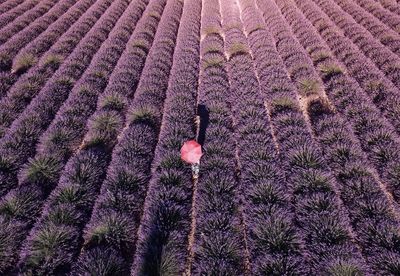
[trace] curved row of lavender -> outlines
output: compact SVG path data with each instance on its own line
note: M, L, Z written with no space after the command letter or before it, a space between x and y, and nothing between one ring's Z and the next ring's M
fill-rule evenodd
M400 19L399 17L400 13L400 7L399 3L394 4L386 0L381 0L381 5L375 1L369 0L356 0L357 3L362 7L384 23L385 24L390 27L397 32L400 30Z
M9 70L12 64L12 60L17 53L27 44L31 42L35 37L45 31L50 24L57 20L59 16L63 15L68 9L76 3L76 0L64 0L58 2L52 7L43 15L34 21L21 31L14 35L0 46L0 54L1 60L0 62L5 70Z
M101 140L103 145L111 149L115 146L107 175L95 204L90 222L86 225L84 247L74 271L77 275L98 274L104 271L113 275L126 275L129 271L135 251L136 236L140 222L143 204L151 172L150 169L161 123L162 115L160 111L163 107L175 45L183 5L182 1L168 1L163 14L154 41L154 45L150 48L139 84L137 76L134 82L127 79L130 90L118 90L114 83L113 88L104 100L109 98L118 100L120 104L100 110L97 116L114 116L125 126L120 134L121 128L116 127L101 136L94 130L88 132L89 141L94 141L98 136ZM129 70L129 65L122 67ZM158 15L153 13L152 17Z
M10 71L1 72L3 86L0 86L0 99L2 98L14 83L18 80L19 76L32 66L38 61L38 54L40 50L39 45L32 43L32 40L39 40L38 36L46 36L46 40L45 42L49 48L52 44L50 38L55 36L57 33L61 34L66 31L61 27L66 26L70 26L73 22L75 16L76 20L85 10L85 1L67 1L61 5L55 5L47 14L36 21L30 26L11 39L6 43L0 47L2 52L1 56L8 69L11 65L11 61L13 61L13 69ZM22 49L26 44L32 48L33 46L36 50L35 55L22 51ZM55 21L60 22L62 17L68 19L62 24L51 24ZM66 17L70 14L70 19ZM92 4L95 0L91 0ZM73 8L69 6L74 5Z
M43 0L38 3L34 8L28 11L18 18L13 22L0 29L1 34L0 41L0 45L2 45L25 28L33 22L37 19L40 20L41 16L48 12L53 6L57 4L58 0ZM9 60L4 60L2 54L0 62L0 70L6 70L9 64Z
M400 86L400 69L399 65L400 61L400 57L392 52L378 41L362 26L357 23L352 17L341 9L336 3L325 0L313 0L328 16L343 32L346 37L350 38L369 59L374 62L379 69L399 88Z
M0 0L0 274L13 275L400 275L400 81L400 4L392 0L97 0ZM203 150L198 178L193 177L190 166L180 159L181 144L190 139L198 140Z
M364 254L373 267L376 273L391 274L391 266L400 260L395 244L387 244L378 238L370 239L378 229L379 234L389 239L398 235L395 229L399 227L396 212L392 204L392 198L376 179L374 169L363 152L350 126L344 123L344 118L335 112L327 101L321 98L311 99L307 102L307 107L315 135L320 141L327 157L327 161L335 175L338 182L339 193L348 210L351 210L350 218L358 243L363 250ZM315 40L315 34L306 36L304 31L297 31L297 36L303 44L304 49L310 50L315 57L317 52L322 50L326 54L324 60L319 62L319 68L335 67L339 68L326 46L317 44ZM327 74L324 70L320 70L320 76L324 81L328 97L335 93L335 89L344 89L351 87L352 81L343 72L338 71L334 74ZM300 15L293 2L284 0L277 3L289 23L293 26L292 30L304 30L310 27L301 23ZM343 111L343 103L333 97L332 100L336 108ZM373 210L374 205L379 203L379 210ZM358 195L357 186L364 189ZM356 101L363 102L363 98L361 97ZM371 206L366 211L364 206ZM371 222L365 219L371 217ZM348 118L351 123L353 120Z
M24 2L24 0L15 0L9 1L11 0L4 1L2 0L0 3L0 13L2 14L8 11L18 7L18 6ZM34 1L28 1L31 2L38 3L33 0Z
M240 3L241 13L241 18L237 18L239 9L235 6L229 10L223 7L233 5L228 1L221 1L226 52L230 56L227 66L230 80L232 97L232 114L234 118L237 144L238 160L240 167L240 181L244 197L244 220L246 227L247 249L249 253L249 270L252 275L285 274L300 275L309 270L309 266L303 261L304 253L301 247L301 238L297 232L291 207L286 190L284 171L280 169L281 161L275 132L271 123L271 112L265 109L264 101L260 94L263 84L262 75L272 77L267 87L278 90L290 88L285 86L285 79L286 73L282 68L282 63L272 44L272 39L266 34L261 17ZM266 64L253 63L262 59Z
M386 12L392 16L393 14L396 15L400 15L400 6L398 2L394 0L379 0L378 2L372 3L368 3L371 10L378 9L378 10L382 10L383 13ZM360 4L362 3L360 2L359 2ZM392 14L389 13L392 12Z
M67 59L81 41L93 28L95 24L100 25L98 22L100 18L108 9L113 1L111 0L100 0L90 7L90 9L80 17L78 21L73 24L53 45L47 44L50 49L44 53L36 56L38 58L43 54L43 56L38 60L36 65L20 78L10 89L5 97L0 101L0 138L4 136L6 131L17 117L24 111L24 109L37 95L46 83L60 67L63 62ZM41 41L47 41L48 37L46 35ZM69 24L68 20L65 24Z
M317 88L320 82L314 77L315 73L313 66L307 61L279 13L272 2L266 1L257 1L257 5L264 15L265 25L260 17L256 18L257 12L250 12L253 16L254 23L260 29L249 34L256 35L258 30L260 36L269 34L262 29L265 27L271 36L264 38L264 46L267 40L275 43L275 50L281 65L272 67L278 72L269 75L265 70L271 61L267 58L261 58L261 54L267 52L262 50L254 51L254 61L260 86L260 92L266 102L266 106L269 113L271 125L279 152L280 161L275 162L283 168L284 177L281 182L282 188L293 211L286 224L293 223L292 227L285 226L281 229L285 231L277 237L289 237L288 244L301 254L303 259L300 263L297 258L294 274L328 274L349 270L353 273L366 273L368 269L352 237L353 231L348 222L348 212L343 206L337 195L337 184L325 166L326 161L322 155L319 146L315 143L308 127L308 121L302 112L303 98L309 92L310 82ZM291 269L290 264L272 262L266 266L269 270L279 268L285 273L286 269ZM242 14L256 5L251 1L241 1ZM278 244L284 249L286 240ZM250 50L255 50L251 43ZM325 203L320 206L321 200ZM291 82L286 76L290 76Z
M96 1L94 0L81 0L83 1L78 1L70 8L61 15L59 13L55 14L55 19L53 13L49 15L50 19L56 22L52 24L44 31L40 34L34 32L29 38L30 40L27 45L19 45L15 48L11 43L9 49L18 50L16 54L6 56L5 58L12 61L12 67L11 71L0 72L0 76L2 85L0 85L0 99L2 98L14 83L18 80L20 76L33 66L38 63L40 57L44 53L56 42L58 38L68 30L74 22L78 20L83 13ZM47 61L57 62L61 57L54 57ZM62 12L66 6L62 6L57 10ZM54 63L51 70L55 70L56 67ZM37 28L42 28L41 24L37 24ZM36 75L43 77L43 73ZM15 113L16 113L16 109L10 109ZM32 83L36 83L34 78ZM26 99L28 102L29 98Z
M116 114L108 113L103 110L94 114L88 124L88 132L80 149L68 162L57 187L47 201L42 215L32 231L20 258L23 271L42 271L46 267L51 274L60 269L66 269L71 266L80 248L81 231L85 223L89 218L92 207L105 174L110 152L116 135L112 135L113 127L117 130L122 129L122 123ZM126 51L130 52L139 46L147 45L151 46L159 21L160 16L163 12L165 2L151 1L144 12L131 37ZM54 235L60 233L73 234L73 242L68 238L62 238L56 241L60 248L50 256L44 256L41 263L32 264L31 260L37 260L37 251L46 252L46 242L42 236L49 232ZM125 12L128 16L121 21L123 24L116 27L116 29L125 30L124 24L132 24L134 15L137 21L139 15L138 11L143 8L143 2L134 1ZM60 197L72 188L79 194L86 195L78 200L64 201ZM71 215L69 219L54 221L54 215L66 213ZM122 43L118 40L121 36L116 33L117 37L110 35L109 43L118 43L126 46L126 41ZM143 55L131 60L131 62L141 64L145 63L140 59L147 56ZM84 167L93 169L86 171L85 177L81 178L81 171ZM139 66L138 71L140 76L141 69ZM108 48L112 51L115 46Z
M395 120L390 120L394 127L382 116L387 114L384 108L380 113L375 106L379 106L379 99L386 99L385 92L385 87L393 87L388 80L382 79L382 74L369 65L368 60L362 58L358 52L354 50L351 44L339 34L335 28L320 11L317 6L309 1L301 1L295 0L297 5L304 13L309 22L317 28L313 33L314 42L316 47L322 49L319 53L317 51L314 56L315 64L321 66L325 62L325 58L333 58L329 53L331 51L339 61L343 62L350 75L358 82L359 86L353 79L340 77L337 82L334 78L326 84L326 88L331 91L332 99L336 100L335 104L352 124L355 132L358 136L364 151L368 154L370 161L374 164L377 171L396 201L399 200L398 188L400 183L399 164L399 138L397 134L398 128ZM365 89L363 84L370 82L372 85L377 81L374 95L371 90ZM394 95L388 99L387 106L396 100ZM323 29L319 28L320 24L316 22L323 22ZM323 53L324 58L317 58Z
M376 38L384 45L390 49L394 53L398 55L400 54L400 36L397 30L400 30L400 17L393 17L392 21L396 25L391 28L387 26L381 21L368 12L361 7L351 1L345 0L336 1L336 3L347 13L351 15L357 22L364 27Z
M379 69L375 67L371 60L358 49L350 40L343 37L337 32L331 32L332 27L326 17L320 22L321 18L313 16L312 22L318 20L318 27L320 32L333 33L336 35L337 39L330 39L326 41L330 46L335 54L340 55L338 58L342 63L346 65L349 71L359 83L362 88L371 95L373 101L390 120L397 131L399 131L400 105L400 100L397 95L400 93L399 86L395 87ZM347 47L346 51L343 51L343 47ZM338 45L340 42L343 46Z
M348 221L348 211L344 206L338 195L338 185L326 165L326 161L309 127L309 119L304 112L304 106L308 97L325 97L321 84L321 80L316 76L315 68L294 37L275 4L271 1L256 1L264 15L265 23L275 42L276 49L280 56L291 80L296 87L289 88L287 92L277 91L273 97L269 101L272 124L275 129L283 165L286 175L294 209L296 223L300 229L300 233L303 237L305 249L308 253L312 274L317 274L323 270L327 274L342 273L349 270L356 274L361 273L368 273L368 269L357 245L354 241L354 231Z
M191 273L198 275L208 274L215 275L234 275L243 274L246 260L246 255L243 228L242 213L240 199L241 190L236 175L237 171L235 158L236 146L234 132L234 124L231 112L231 102L240 100L231 93L226 66L226 58L224 52L224 43L220 11L220 4L214 0L203 1L201 25L201 33L200 52L201 56L198 95L198 104L206 108L208 125L204 134L205 138L203 148L206 154L201 161L200 174L193 197L193 213L194 229L192 245L193 249L191 264ZM201 120L207 120L203 115Z
M32 186L41 189L46 196L54 187L58 182L61 174L68 159L81 147L83 137L87 131L87 123L91 115L95 112L97 99L102 95L113 72L133 32L138 32L141 28L136 28L136 24L141 17L147 3L146 1L135 1L135 3L130 5L126 10L123 15L93 58L89 66L71 91L68 98L58 112L48 128L42 135L36 147L36 155L28 161L19 172L18 182L18 186ZM100 121L100 125L105 124Z
M182 13L166 96L157 146L154 153L154 159L151 165L151 175L142 175L148 180L143 179L147 185L147 193L143 194L145 198L137 236L136 248L131 273L133 275L183 275L188 259L188 238L191 228L191 213L192 183L190 165L184 164L180 157L181 142L195 137L195 124L194 124L196 100L198 84L201 2L196 0L189 0L184 2L184 8ZM160 110L150 111L150 119L154 117L158 118Z
M50 25L47 30L36 37L28 44L23 48L19 50L18 54L13 57L12 71L19 74L24 72L37 63L42 54L44 54L72 25L74 23L96 2L93 0L84 0L82 1L78 1L67 11L55 21L55 23Z
M3 186L1 193L2 194L15 186L18 171L21 167L35 152L35 146L40 137L52 121L58 110L67 98L76 81L80 78L90 64L92 58L109 34L115 23L126 7L128 0L114 2L114 3L80 42L68 58L64 62L60 64L60 67L45 84L42 88L34 86L34 90L37 90L37 96L31 101L23 112L4 133L5 135L0 140L0 155L2 160L1 177L7 181L7 186ZM20 92L24 96L27 91L23 89L25 85L22 85Z
M97 91L88 89L80 89L80 82L86 79L79 79L91 62L94 54L94 61L98 58L99 68L93 68L92 77L88 73L86 82L91 83L94 79L93 88L97 88L95 81L103 82L107 75L106 68L100 68L108 66L102 61L111 53L98 51L118 21L117 27L124 28L124 24L130 24L118 20L125 11L129 1L121 0L115 2L104 16L100 20L95 28L91 30L42 90L11 128L9 133L0 141L1 156L12 160L13 169L5 171L4 175L7 177L7 182L2 185L3 191L13 188L18 184L16 172L35 152L35 146L40 137L52 121L58 110L70 94L78 93L89 98ZM43 171L43 167L53 171L56 178L59 164L51 163L44 156L42 164L40 157L37 166L34 161L32 166L27 168L27 173L21 177L26 183L7 193L0 203L0 214L2 218L1 235L7 235L8 246L3 249L4 257L0 266L2 270L13 266L16 255L25 235L40 212L41 208L40 199L46 196L54 183L45 180L44 184L49 184L49 187L40 186L42 178L48 176L51 181L53 176ZM71 111L71 120L66 122L70 128L76 113L77 120L81 114L89 106L72 106L77 109ZM20 201L17 212L10 211L9 205ZM10 226L15 228L11 235L5 232ZM77 79L77 89L71 92ZM111 58L118 58L118 55L110 55ZM63 141L62 137L58 136L59 140ZM70 138L66 132L64 136ZM57 156L61 159L66 156ZM35 188L37 183L40 189ZM19 237L14 238L13 234ZM60 145L60 150L64 148Z
M228 1L221 1L225 35L226 39L225 48L229 56L228 71L230 78L235 129L237 140L238 160L240 167L240 181L244 197L244 220L246 225L247 249L249 253L249 266L250 274L257 275L274 274L288 274L299 275L309 271L309 265L302 261L305 255L301 247L302 241L297 232L292 209L286 189L284 172L281 168L281 158L279 154L279 146L274 128L271 122L271 115L280 111L271 112L265 108L264 89L268 87L278 92L282 89L288 89L286 75L281 61L275 49L271 44L273 40L267 35L259 14L255 13L243 3L228 10L224 7L233 5ZM267 87L264 76L271 77Z
M34 7L39 1L40 0L35 0L31 1L26 1L19 5L7 11L3 10L0 15L0 28L2 28L6 25L11 23L18 17L24 13L28 10ZM18 1L14 1L14 3L16 2Z

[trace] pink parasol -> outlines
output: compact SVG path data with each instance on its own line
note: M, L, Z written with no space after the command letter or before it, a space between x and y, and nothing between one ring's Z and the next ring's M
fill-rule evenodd
M191 141L186 141L183 145L181 149L181 158L188 163L192 164L196 164L200 162L200 159L203 153L202 152L201 145L199 144L194 140L189 140Z

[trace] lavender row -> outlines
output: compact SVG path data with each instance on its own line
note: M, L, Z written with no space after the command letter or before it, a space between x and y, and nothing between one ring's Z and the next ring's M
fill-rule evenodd
M326 167L326 162L319 147L310 132L308 123L302 109L307 101L312 95L304 94L304 91L313 91L316 86L310 85L303 86L296 90L292 85L285 84L274 90L262 89L261 91L266 98L282 159L282 166L286 172L287 185L294 207L295 221L301 235L311 268L312 274L324 273L328 274L349 269L354 273L365 273L369 271L359 249L353 239L353 231L348 220L348 213L345 209L338 195L337 183ZM283 19L277 6L272 1L256 2L262 11L276 48L293 82L301 82L310 72L308 68L311 62L299 43L294 38L287 24ZM268 74L260 74L261 87L266 87L270 80ZM261 66L265 59L256 59L262 68L268 64ZM315 72L311 71L314 81L319 79ZM275 82L285 77L283 73ZM319 97L325 98L322 93ZM289 79L285 78L287 84Z
M198 99L200 106L205 106L203 112L201 125L208 123L207 129L200 127L202 133L198 137L205 136L203 149L206 153L201 162L200 175L194 193L194 202L193 219L195 223L193 242L193 258L191 262L191 272L195 275L211 274L216 275L244 275L246 260L243 223L240 207L241 203L239 196L241 192L236 176L235 152L236 148L233 130L233 124L230 107L230 96L229 81L225 66L224 43L222 36L221 19L218 0L203 1L201 25L202 40L200 44L200 50L201 56L200 65L199 94Z
M12 187L16 184L16 174L21 167L35 152L35 146L39 138L47 128L54 118L59 109L68 96L75 83L82 75L89 65L93 56L107 38L110 32L125 9L127 5L127 0L122 0L115 3L96 24L60 68L41 90L39 94L31 103L28 107L13 124L6 135L0 141L0 155L3 161L1 179L1 184L2 194Z
M12 67L12 71L18 73L22 73L26 71L31 67L37 63L39 59L74 23L95 3L95 0L82 0L84 1L79 1L61 16L43 32L34 39L22 49L18 53L13 59Z
M64 32L96 1L94 0L82 0L84 1L79 1L69 9L43 32L38 36L29 42L25 47L18 52L13 59L11 72L3 73L8 76L8 82L6 86L0 88L0 97L5 94L18 79L21 74L25 73L28 69L36 64L43 53L47 51ZM29 99L28 93L24 93L24 98ZM52 64L51 68L55 69L57 64ZM45 74L41 73L40 77L45 79ZM52 61L51 57L49 61Z
M250 275L300 275L309 271L309 265L305 262L300 237L293 222L294 217L285 185L281 184L285 181L283 172L279 167L280 160L274 134L267 111L260 93L260 86L246 38L243 34L242 25L237 7L234 7L232 1L221 1L225 38L225 51L228 55L229 59L227 66L231 88L231 107L234 123L240 173L240 184L242 188L244 219L246 229L247 245L250 261ZM258 36L263 29L262 25L249 22L247 13L243 12L247 33ZM266 45L262 40L260 45ZM251 16L256 18L256 13Z
M393 14L393 13L386 10L378 3L374 1L368 0L356 0L355 2L357 3L367 11L372 14L381 21L388 26L398 33L400 30L400 14ZM393 10L399 12L399 4L397 2L397 8Z
M348 119L352 123L355 133L358 137L364 150L393 195L395 200L399 201L400 178L399 153L400 142L398 136L395 132L397 125L393 128L381 115L354 80L339 72L339 74L334 74L338 78L328 78L326 84L326 88L330 95L336 106ZM350 72L356 74L357 80L363 78L376 78L373 74L373 68L367 66L367 64L358 63L357 59L353 59L352 50L348 45L347 40L342 39L336 32L335 27L319 15L318 7L310 1L299 1L295 0L296 4L315 27L332 49L335 55L343 61L350 60L347 67ZM385 85L378 80L378 85L376 93L383 93L372 98L374 103L380 100L384 91ZM324 59L316 59L315 61L318 66L324 65ZM322 53L326 56L329 51L323 51L314 55L316 57ZM326 49L326 46L319 40L315 42ZM394 96L387 99L396 103ZM316 34L314 38L320 38ZM387 104L391 104L388 100Z
M341 198L349 211L352 224L356 234L355 240L360 245L367 260L377 275L397 275L400 271L400 252L396 242L400 239L398 218L393 208L391 200L382 190L379 183L367 161L349 126L343 120L340 116L336 115L320 101L310 102L309 111L315 132L318 137L323 148L323 153L340 186Z
M309 2L307 4L314 11L313 15L308 10L304 13L312 22L324 39L329 45L336 56L345 66L351 76L354 77L372 101L390 121L396 129L400 126L399 124L400 112L397 107L400 103L398 96L400 92L374 65L346 38L340 35L333 24L329 23L329 19L325 18L323 13L319 11L317 6ZM307 20L297 19L298 24L306 24L307 36L304 40L313 41L308 47L313 47L317 50L310 52L315 62L319 63L323 62L323 64L319 65L321 73L335 74L334 71L341 72L342 70L328 59L330 50L315 31L310 31L313 29L310 23L307 24ZM293 19L287 18L293 25Z
M188 258L188 236L190 231L192 191L191 170L189 166L184 164L180 157L180 147L185 140L193 139L195 135L194 123L196 96L198 84L201 1L191 0L185 2L177 38L177 42L174 54L174 61L171 71L163 112L163 117L158 141L151 170L152 174L149 184L140 225L137 236L136 250L131 275L173 274L180 275L185 271Z
M1 34L0 39L0 45L3 45L7 41L13 36L25 28L37 19L42 16L56 4L58 0L45 0L39 2L34 8L28 11L14 21L10 24L0 29ZM9 64L6 56L1 55L0 58L0 70L4 71L9 69Z
M68 98L58 112L48 129L41 135L36 150L36 155L25 164L19 174L19 186L24 185L34 185L45 191L44 194L48 194L48 190L52 190L57 183L60 175L68 159L79 148L86 130L87 122L91 115L95 112L97 99L101 96L117 63L125 49L126 45L135 29L134 36L141 32L145 28L139 25L136 29L136 24L141 17L148 1L142 1L136 1L125 10L123 15L109 34L106 40L95 54L92 59L89 66L69 94ZM154 20L146 25L154 30L157 27L158 21ZM42 165L52 163L53 167L50 170ZM103 122L100 120L97 124L102 126Z
M304 48L308 50L314 62L315 67L319 68L319 73L325 84L329 96L339 110L348 117L348 120L352 122L363 146L366 150L371 150L367 137L374 134L375 126L393 133L393 129L385 119L374 120L380 123L376 125L369 121L359 121L371 116L377 118L382 118L381 114L371 105L371 101L363 94L363 92L353 79L344 74L344 70L338 65L327 46L304 16L297 9L295 5L288 3L290 1L280 2L282 12L291 26ZM339 48L341 52L344 56L349 57L349 53L343 50L343 48ZM390 134L391 139L397 140L396 135ZM360 134L360 123L365 124ZM304 7L309 11L312 11L311 6ZM377 150L375 158L370 159L378 158L379 152ZM366 115L372 110L372 115ZM350 95L345 95L346 90ZM336 36L334 40L338 41ZM360 116L359 118L354 116Z
M10 87L17 81L17 77L15 74L8 72L0 72L0 100L7 95L7 91L9 91ZM1 135L1 129L0 131L0 137Z
M69 163L79 165L79 167L89 167L94 165L98 166L105 172L110 159L111 151L117 138L118 130L123 127L123 118L115 111L101 110L93 115L88 125L89 130L85 138L82 148L69 161L67 167L62 176L60 184L52 194L47 202L44 214L36 225L28 240L22 255L23 271L37 271L44 264L49 263L48 258L54 263L60 262L69 267L72 263L79 252L83 225L89 219L93 205L106 173L100 174L94 173L90 182L80 183L68 176L78 174L79 170L68 170ZM58 252L42 258L41 263L32 265L31 261L38 258L37 252L46 249L36 245L41 239L42 232L46 232L48 227L52 227L53 232L61 231L67 226L74 230L78 239L73 245L66 248L60 248ZM165 2L156 1L152 1L137 26L130 42L135 42L142 34L142 39L146 37L150 46L158 24L160 15L163 13ZM78 204L71 202L66 209L62 202L58 202L58 195L71 187L77 188L79 192L91 195L86 197L83 201ZM58 209L62 212L73 212L78 215L81 220L75 222L67 221L54 225L52 218L54 209ZM60 258L60 256L73 256L68 258ZM69 179L63 183L63 180ZM59 242L63 244L64 240Z
M20 186L29 186L30 190L41 190L41 198L37 198L35 208L41 210L41 204L57 183L61 173L68 159L77 149L86 129L86 122L96 109L96 100L103 91L111 74L129 39L135 27L136 23L141 16L147 3L135 0L135 4L130 5L125 11L123 15L109 35L107 39L93 58L89 67L79 81L71 91L68 99L61 108L50 126L41 137L40 142L37 147L37 152L34 158L29 160L20 173L19 182ZM101 118L96 122L100 127L108 124L106 118Z
M19 5L25 1L23 0L10 0L12 1L7 1L3 3L0 4L0 14L2 14L18 6ZM30 0L33 1L35 0Z
M69 58L57 72L54 77L44 88L39 95L13 126L10 134L4 137L1 141L0 149L3 167L1 184L3 191L10 188L9 184L15 185L15 176L20 167L35 151L34 147L38 139L45 130L68 95L74 84L89 64L94 54L100 47L128 5L127 1L115 1L110 10L101 18L97 25L80 44ZM4 223L0 227L1 231L6 230L9 224L18 229L14 234L24 236L29 229L34 218L38 216L40 210L36 204L36 199L44 198L43 191L39 189L33 189L28 185L10 191L0 202L0 214ZM12 239L6 242L7 246L2 248L0 254L5 256L0 264L0 270L15 264L17 250L24 237L15 238L11 235ZM43 166L44 170L49 169L50 171L54 169L54 163L44 162ZM9 212L9 206L15 202L19 202L16 212ZM31 172L35 176L35 171ZM28 195L29 199L24 198Z
M37 95L48 80L59 68L61 64L71 53L88 33L99 19L106 11L113 1L111 0L100 0L94 5L59 39L43 57L39 60L37 65L20 78L8 92L6 97L0 101L0 138L4 136L7 129L12 123L23 111L29 104L33 98Z
M40 0L33 0L31 1L26 1L12 9L7 11L8 12L0 12L0 28L2 28L6 25L10 23L18 17L28 10L32 9L39 1ZM18 1L13 1L16 2Z
M240 45L244 45L244 51L231 58L228 64L230 69L234 117L237 113L235 120L238 131L237 136L241 183L244 195L244 208L247 233L247 243L250 256L251 275L303 275L310 272L310 267L302 245L302 238L294 222L294 216L283 170L279 167L280 161L275 137L275 131L271 125L269 113L265 108L263 99L260 94L260 89L277 89L277 83L284 82L287 74L273 45L272 40L265 28L263 21L251 2L240 1L242 22L231 24L238 26L236 39L227 40L226 49L231 52ZM263 74L275 78L274 83L266 83ZM242 33L242 23L247 36L249 45ZM263 60L269 62L263 66L256 60ZM254 64L249 53L250 48ZM263 82L257 83L258 79Z
M152 47L149 53L138 87L128 111L127 124L113 152L107 176L93 210L92 216L85 230L85 243L74 271L75 275L96 274L106 264L106 271L115 275L127 275L135 252L135 244L145 196L151 173L151 165L161 123L162 109L168 82L183 3L179 1L169 1L166 7ZM104 137L101 133L89 132L90 141L108 139L103 143L113 149L119 130L115 129L113 133ZM98 113L108 116L116 114L124 121L121 109L112 106L102 110ZM114 98L119 95L118 90L113 93ZM118 271L114 271L111 267L119 267ZM124 98L128 95L123 94L119 97Z
M387 10L391 12L395 15L400 15L400 8L399 3L395 0L378 0L379 4L377 3L375 4L378 8L380 3L381 7L383 7Z
M392 123L396 126L399 119L399 115L397 110L396 104L400 104L396 96L397 89L393 86L389 86L379 81L381 77L385 78L370 62L366 62L364 57L353 47L352 51L343 51L343 47L338 47L335 52L340 54L340 60L344 63L351 74L356 74L357 80L366 82L365 85L366 91L371 93L372 100L376 106L380 107L383 114L390 119ZM344 73L345 71L333 57L329 48L307 20L295 7L286 4L281 6L281 10L287 21L292 27L304 49L306 49L318 70L320 76L324 81L328 81L332 76ZM334 30L332 25L328 27L325 23L319 23L324 30ZM347 41L338 35L334 38L335 42L340 41L344 45ZM332 38L328 43L334 43ZM380 82L374 86L374 85L374 81ZM360 72L361 67L366 68ZM374 94L370 91L376 90ZM286 2L278 2L282 4ZM347 45L351 45L350 41ZM389 83L391 81L385 80ZM354 82L354 80L349 81Z
M0 57L2 57L1 63L5 66L3 68L7 67L6 70L11 69L13 59L18 52L26 45L30 42L36 37L43 32L55 21L67 11L76 3L76 0L62 0L56 4L45 14L36 20L24 29L13 36L6 42L0 46Z
M384 274L396 271L396 264L399 260L399 255L394 244L383 242L384 238L388 240L398 235L396 230L398 222L393 209L392 198L380 184L373 174L373 170L354 135L350 126L343 123L343 118L339 115L335 115L330 107L322 100L318 99L309 103L309 111L315 132L322 145L324 154L338 181L341 197L350 213L351 222L356 233L356 239L368 261L373 266L375 273ZM351 88L354 84L341 71L324 79L328 92L334 94L336 90L348 89L347 93L356 94L362 92L356 89L354 93ZM294 22L297 14L297 24L292 25L292 30L298 30L297 34L300 38L306 32L300 31L306 29L310 30L310 26L301 23L303 18L299 16L295 6L287 1L283 1L278 4L288 22ZM333 59L326 50L326 46L307 39L316 35L312 33L301 39L306 49L318 49L327 54L323 62L316 62L316 66L330 66L326 62ZM360 102L342 103L333 96L333 100L340 111L343 111L343 105L356 106L364 101L361 96ZM382 207L383 212L373 210ZM381 232L377 239L375 231ZM370 210L366 211L364 206L369 206ZM361 187L364 189L356 191ZM361 142L366 141L361 138ZM348 118L350 122L354 121Z
M384 24L379 20L369 13L355 3L351 1L345 0L336 0L335 2L346 12L352 16L355 21L361 25L366 29L378 40L395 54L400 55L400 37L399 33L391 29ZM399 31L400 29L400 23L399 25Z
M257 189L255 194L249 196L249 201L253 203L257 203L262 206L259 202L263 202L266 206L262 208L270 208L276 217L276 225L272 224L269 220L274 222L275 218L268 218L267 230L258 231L265 236L265 242L269 241L271 250L280 250L283 255L288 253L288 264L282 261L278 262L272 262L273 265L266 266L269 270L262 271L266 274L273 272L280 275L285 274L302 275L310 273L309 258L300 255L304 237L295 232L297 231L291 221L295 218L290 212L289 205L288 184L284 184L282 188L278 186L273 189L268 185L262 190ZM276 116L274 113L284 112L285 99L283 102L283 106L280 107L280 99L284 99L286 94L295 89L287 78L287 73L284 69L284 65L275 48L272 37L265 29L264 23L251 1L241 1L242 9L242 16L250 45L252 50L263 95L277 101L273 107L278 110L270 109L271 115ZM273 181L279 184L286 182L277 161L270 157L263 157L269 161L267 167L260 171L260 174L274 176ZM340 265L333 262L322 269L319 273L328 273L340 269ZM281 243L281 246L277 247L274 239L277 235L283 238L288 238ZM289 125L290 121L302 118L290 117L283 118ZM270 198L270 201L262 200L262 197ZM265 210L261 214L264 216L268 214ZM313 202L309 200L310 208ZM303 128L307 128L303 121ZM264 220L261 215L259 221ZM277 234L278 231L283 234ZM309 250L306 246L306 252ZM262 238L261 234L257 234ZM273 271L272 268L278 271Z
M351 16L347 14L336 4L326 0L313 0L331 19L344 33L345 36L352 40L365 55L367 57L376 64L376 65L385 75L388 78L400 89L400 67L397 65L400 64L400 57L393 53L383 45L376 40L365 28L359 25Z

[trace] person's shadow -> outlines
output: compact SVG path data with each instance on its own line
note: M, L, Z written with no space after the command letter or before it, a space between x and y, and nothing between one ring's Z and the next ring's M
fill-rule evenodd
M197 140L199 144L203 146L205 141L206 134L206 130L209 123L209 112L206 106L202 104L199 104L197 107L197 114L200 118L200 123L198 135Z

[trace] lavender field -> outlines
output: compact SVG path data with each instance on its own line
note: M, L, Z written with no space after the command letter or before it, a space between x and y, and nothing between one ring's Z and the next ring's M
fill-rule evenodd
M87 276L142 275L222 275L329 275L333 276L400 275L400 2L393 0L0 0L0 275L83 275ZM201 146L201 161L189 162L183 151L186 141Z

